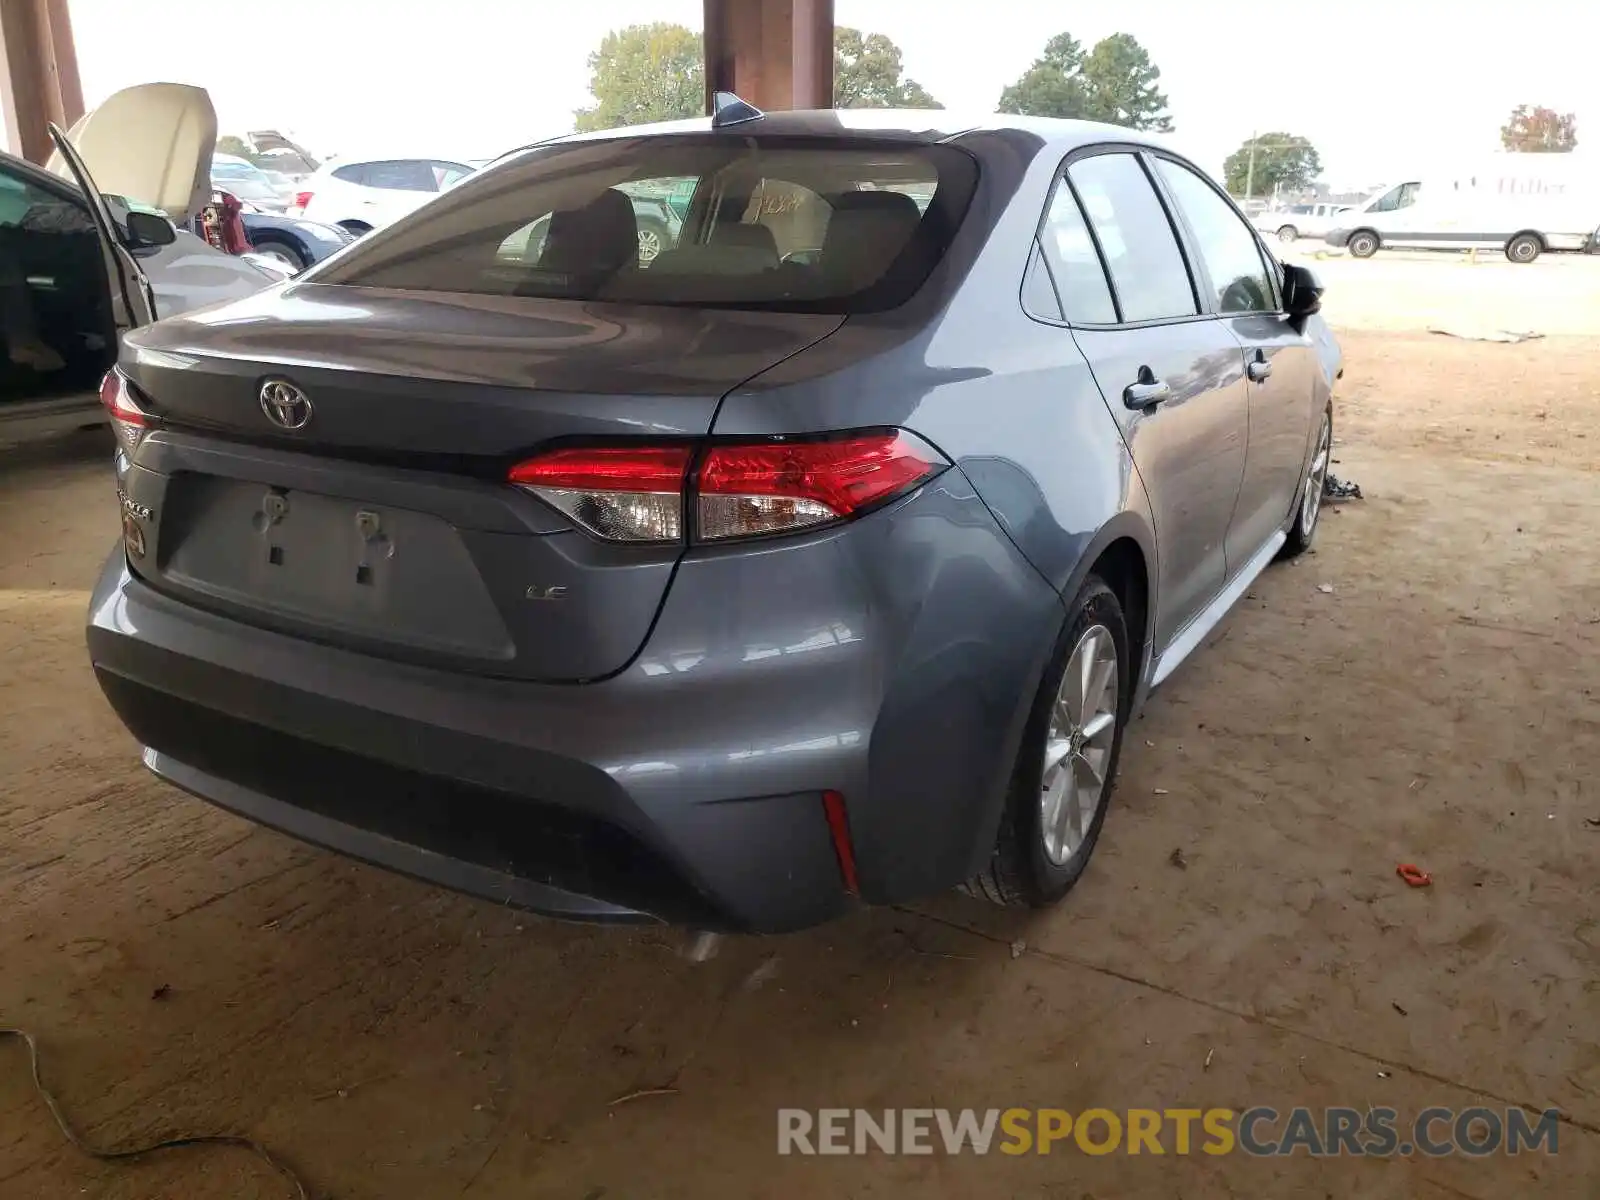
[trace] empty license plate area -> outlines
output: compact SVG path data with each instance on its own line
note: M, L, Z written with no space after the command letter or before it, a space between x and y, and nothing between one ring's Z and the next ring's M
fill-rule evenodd
M459 534L448 522L431 514L237 480L181 473L169 485L160 574L168 584L227 604L310 625L324 631L433 651L507 660L515 654L511 639Z

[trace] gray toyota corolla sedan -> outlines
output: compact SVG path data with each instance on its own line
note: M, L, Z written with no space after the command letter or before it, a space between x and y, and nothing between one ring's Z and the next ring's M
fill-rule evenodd
M280 288L133 332L103 395L118 437L123 536L94 591L87 640L100 685L159 776L211 802L310 842L496 901L581 920L662 919L695 927L780 931L962 885L1000 902L1047 905L1077 881L1101 833L1129 715L1202 640L1273 558L1303 550L1316 532L1339 362L1310 272L1276 262L1223 190L1163 144L1112 126L1000 117L962 123L946 111L760 114L730 104L727 117L568 139L520 151ZM640 262L635 200L667 197L685 213L674 242Z

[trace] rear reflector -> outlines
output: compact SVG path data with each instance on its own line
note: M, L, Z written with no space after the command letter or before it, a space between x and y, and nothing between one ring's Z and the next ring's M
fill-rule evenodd
M701 466L697 486L699 537L710 540L792 531L845 518L901 493L937 472L944 464L935 453L898 430L832 440L712 447Z
M686 447L638 447L557 450L511 468L509 481L536 494L596 536L615 541L642 542L678 541L683 535L683 488L692 450Z
M135 398L137 394L133 384L118 370L113 369L104 376L100 388L100 401L107 411L113 432L124 453L131 457L137 447L147 434L152 424L152 417L140 407Z
M711 445L692 480L687 472L694 452L688 447L633 446L560 449L520 464L510 470L509 481L538 495L592 533L612 541L682 541L686 500L693 500L698 539L714 541L800 531L847 519L911 490L944 469L949 463L910 433L892 430L823 439Z
M841 793L832 790L823 792L823 805L845 890L852 896L859 895L859 881L844 798Z

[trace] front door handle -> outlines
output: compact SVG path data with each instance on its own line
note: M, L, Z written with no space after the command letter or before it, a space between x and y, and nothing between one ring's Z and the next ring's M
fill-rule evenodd
M1137 381L1124 388L1123 399L1126 407L1137 410L1147 410L1171 399L1172 395L1171 387L1166 381L1157 379L1149 366L1141 367Z
M1248 377L1251 381L1260 382L1264 381L1271 375L1272 369L1271 363L1258 350L1258 357L1248 363L1247 370Z

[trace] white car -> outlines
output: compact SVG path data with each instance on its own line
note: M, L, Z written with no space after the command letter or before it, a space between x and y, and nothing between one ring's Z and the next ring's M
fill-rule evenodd
M263 170L245 159L216 152L213 156L210 174L212 185L217 190L227 192L263 211L284 212L293 196L292 185L282 188Z
M1323 237L1335 227L1337 216L1354 206L1329 203L1293 204L1280 209L1269 209L1254 216L1251 221L1261 233L1275 236L1283 243L1293 242L1301 237Z
M474 171L471 166L451 160L427 158L347 158L328 161L301 183L289 215L340 226L357 235L382 227L405 216Z
M67 134L54 130L58 149L44 169L9 155L0 155L0 443L102 423L97 391L100 380L116 360L120 333L163 316L251 294L287 276L225 253L173 223L186 224L211 198L210 170L217 123L209 96L200 88L161 82L122 90L79 120Z

